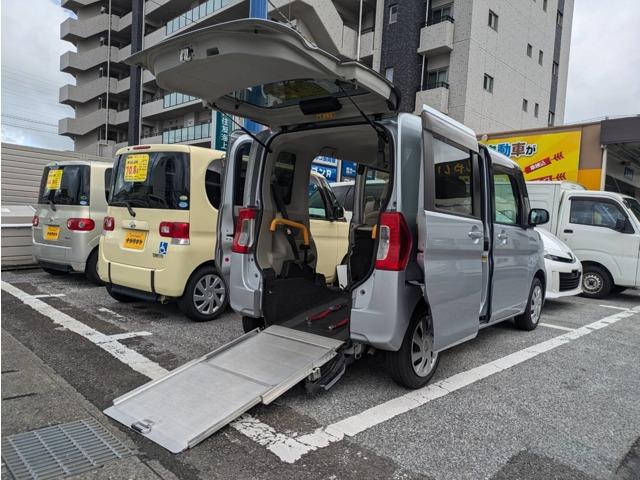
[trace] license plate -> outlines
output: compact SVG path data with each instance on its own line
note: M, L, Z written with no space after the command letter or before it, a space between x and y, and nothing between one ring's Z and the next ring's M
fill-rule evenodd
M44 233L44 239L47 240L54 241L58 240L60 232L60 227L58 226L47 226Z
M132 249L137 250L143 250L146 239L147 233L146 231L127 231L124 242L124 248Z

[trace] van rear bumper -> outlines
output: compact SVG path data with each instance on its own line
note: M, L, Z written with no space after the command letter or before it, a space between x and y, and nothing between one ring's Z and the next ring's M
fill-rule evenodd
M115 284L109 284L108 288L113 292L124 295L144 301L149 301L154 302L159 300L159 295L153 293L135 289Z
M33 242L32 246L33 256L37 263L44 267L64 271L68 271L85 272L86 258L84 251L79 254L72 248L69 247Z

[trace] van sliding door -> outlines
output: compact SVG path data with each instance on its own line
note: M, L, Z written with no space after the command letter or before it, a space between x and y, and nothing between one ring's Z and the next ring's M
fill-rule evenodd
M424 110L423 115L423 209L419 213L419 249L422 253L425 282L425 298L432 312L434 335L434 350L442 350L477 335L483 283L482 256L485 244L485 235L482 217L481 185L477 143L474 136L456 125L447 124L445 119Z

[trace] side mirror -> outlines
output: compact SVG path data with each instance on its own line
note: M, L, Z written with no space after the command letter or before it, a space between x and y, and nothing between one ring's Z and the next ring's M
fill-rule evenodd
M528 222L530 226L534 226L544 224L549 221L549 214L547 210L538 208L532 208L529 213Z
M334 220L344 218L345 214L344 208L341 206L336 206L334 209Z
M627 219L623 217L618 217L616 221L615 227L614 229L619 232L625 232L627 228Z

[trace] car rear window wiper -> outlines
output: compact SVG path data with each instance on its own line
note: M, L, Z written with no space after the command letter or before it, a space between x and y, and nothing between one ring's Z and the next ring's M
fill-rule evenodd
M133 217L137 216L131 205L128 201L124 200L120 200L120 201L113 202L112 201L110 205L115 206L124 206L128 209L128 213Z
M57 208L55 203L52 199L48 199L47 202L51 207L51 208L53 211L57 211Z

